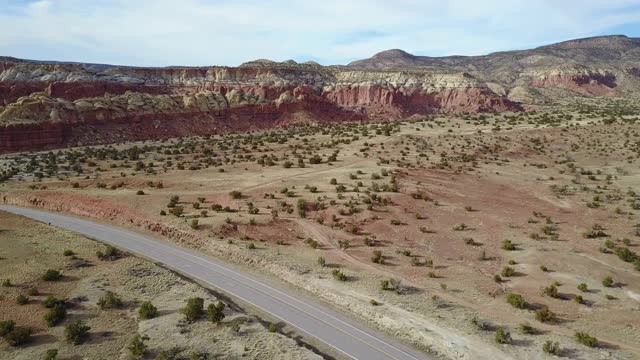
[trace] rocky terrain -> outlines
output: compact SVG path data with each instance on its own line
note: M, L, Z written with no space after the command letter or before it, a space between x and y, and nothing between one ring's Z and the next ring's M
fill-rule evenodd
M574 96L634 96L640 88L640 40L621 36L610 36L570 41L529 50L494 53L484 56L425 57L412 55L400 50L390 50L345 66L321 66L312 62L301 64L290 61L279 63L267 60L256 60L237 67L178 67L156 68L115 67L111 65L46 62L0 57L0 152L53 148L71 145L96 144L191 135L205 135L233 131L255 130L304 123L357 120L384 120L436 113L499 112L525 110L529 105L549 103Z

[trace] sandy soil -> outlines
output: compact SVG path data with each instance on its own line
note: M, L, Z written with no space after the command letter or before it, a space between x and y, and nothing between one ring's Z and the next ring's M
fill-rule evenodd
M637 106L633 103L586 100L579 104L544 108L525 114L438 117L409 122L298 128L270 132L168 142L135 144L141 151L137 161L130 158L132 144L68 151L57 154L56 173L39 181L34 173L47 171L48 155L4 157L4 165L19 167L21 172L0 187L2 202L50 209L94 218L146 231L246 266L249 270L269 274L331 303L416 346L450 358L480 359L545 358L542 348L545 341L558 341L564 357L579 359L632 359L640 357L640 272L615 254L623 249L640 254L640 238L636 234L639 175L638 166L640 125L636 125ZM587 332L599 339L600 347L590 348L576 342L575 332ZM504 300L510 292L521 294L529 305L521 311ZM506 327L514 340L509 344L495 344L496 327ZM535 311L546 305L557 317L553 322L536 321ZM382 291L379 284L387 279L400 279L399 291ZM170 197L179 196L174 205L185 208L180 216L170 215ZM526 322L539 330L536 334L522 334L518 327ZM507 266L514 272L497 283L493 276L504 273ZM347 282L333 279L334 269L347 274ZM554 283L558 293L554 298L542 291ZM516 246L511 252L502 247L507 238ZM380 251L383 263L372 262L374 251ZM605 287L602 282L609 275L615 286ZM471 323L474 318L487 324L483 329ZM588 286L586 293L577 289L582 282ZM321 163L309 161L317 153ZM299 167L298 158L304 158L304 167ZM327 263L320 267L319 256Z
M95 242L68 232L9 214L0 212L0 267L3 279L10 279L13 286L3 287L0 303L0 320L12 319L19 326L30 327L34 332L31 343L14 349L4 342L0 343L0 359L38 359L49 349L58 349L60 359L129 359L128 344L134 333L149 336L147 358L153 358L163 351L178 347L182 357L194 352L206 353L212 358L236 359L241 358L257 359L274 358L299 359L318 359L323 358L282 334L268 332L268 322L246 312L228 299L218 297L209 291L147 261L129 255L114 261L102 261L96 258L95 252L106 248ZM186 323L180 309L184 307L186 300L193 297L205 298L205 307L220 300L226 302L225 318L221 324L214 324L204 319L191 323ZM67 319L60 325L49 328L42 319L47 309L40 303L49 295L66 299L71 305ZM74 346L64 341L64 326L78 318L91 327L90 338L85 344ZM106 290L115 292L126 303L123 309L100 310L96 303ZM159 316L148 320L139 319L137 309L142 301L150 301L158 308ZM63 270L64 278L59 282L44 282L39 278L48 269ZM28 305L18 305L15 300L19 294L24 294L32 287L38 288L38 296L31 296ZM63 256L63 250L74 250L77 260Z

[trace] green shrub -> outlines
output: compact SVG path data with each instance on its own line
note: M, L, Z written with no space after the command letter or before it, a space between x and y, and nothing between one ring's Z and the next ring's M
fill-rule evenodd
M51 295L48 295L42 303L45 308L52 308L57 305L59 304L64 306L65 305L65 301L61 299L58 299Z
M339 281L347 281L348 278L346 274L337 269L334 269L332 272L333 278Z
M192 322L198 320L204 313L204 299L197 297L193 298L189 298L187 301L187 305L180 311L185 315L187 321Z
M19 294L16 299L16 303L20 305L25 305L29 302L29 298L26 296L22 294Z
M156 317L158 313L158 309L149 301L146 301L141 304L139 309L138 312L140 318L143 319L150 319Z
M56 349L48 349L44 354L42 358L44 360L56 360L58 355L58 350Z
M116 248L112 246L108 245L107 245L104 252L100 251L96 252L97 257L101 260L108 261L112 261L117 259L121 257L122 253Z
M49 309L49 311L44 315L44 319L48 326L51 327L58 325L65 318L67 313L64 305L59 303Z
M89 336L90 327L84 324L79 320L71 323L65 327L65 339L70 343L74 345L78 345L83 343Z
M547 340L543 345L543 352L547 354L558 356L560 356L562 352L562 351L558 342L554 342L550 340Z
M141 336L137 333L130 341L127 347L133 359L142 359L147 351L147 346L144 342L150 339L146 336Z
M225 317L223 311L225 307L225 303L219 302L215 305L210 303L207 309L208 315L209 320L214 323L218 323L222 321Z
M606 287L612 287L614 286L614 282L612 278L609 276L608 276L604 278L602 282L602 285Z
M582 292L586 292L588 291L588 287L586 283L581 283L576 287Z
M97 304L102 310L107 309L122 308L123 306L123 302L116 294L111 291L106 291L104 295L100 298Z
M509 251L512 251L516 249L515 244L513 244L511 240L504 240L502 244L502 249Z
M557 287L553 284L549 286L548 286L543 289L543 294L552 298L558 298L559 295Z
M18 346L26 344L30 342L31 338L32 330L29 328L22 327L18 328L15 328L11 331L4 335L4 340L12 346Z
M522 296L522 295L514 293L509 293L506 298L507 302L514 307L520 309L524 309L527 307L527 303Z
M522 334L530 335L534 335L538 333L538 330L532 326L528 324L524 323L521 323L519 327Z
M576 340L581 344L593 348L598 347L599 345L598 339L584 332L576 332L575 335Z
M0 337L3 337L7 334L15 329L15 322L12 320L3 320L5 321L0 321Z
M535 317L538 321L547 323L552 322L556 320L556 316L548 307L544 306L539 309L535 311Z
M507 344L511 343L512 339L510 333L507 331L502 327L498 327L496 330L495 337L495 341L499 344Z
M47 281L56 281L60 280L63 276L60 271L51 269L50 269L45 272L46 273L42 276L42 280Z

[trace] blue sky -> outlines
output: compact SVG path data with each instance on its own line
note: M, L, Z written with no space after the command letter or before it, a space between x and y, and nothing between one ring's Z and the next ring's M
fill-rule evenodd
M640 0L405 0L383 1L345 0L301 1L277 0L263 1L197 0L3 0L0 4L0 55L47 60L60 60L150 66L185 65L235 65L258 58L304 61L313 60L323 64L344 64L354 60L368 57L382 50L397 48L419 55L477 55L496 51L528 48L568 39L605 34L621 34L640 37Z

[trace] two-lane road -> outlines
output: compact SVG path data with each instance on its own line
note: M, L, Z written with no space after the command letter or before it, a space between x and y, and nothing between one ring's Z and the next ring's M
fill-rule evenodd
M21 215L81 234L139 255L160 263L180 273L231 295L256 307L289 324L308 336L315 338L348 358L372 360L379 359L392 359L405 360L428 359L428 356L401 344L317 302L295 294L285 287L243 272L236 267L214 258L209 257L188 249L127 230L70 216L30 209L11 206L0 206L1 210Z

